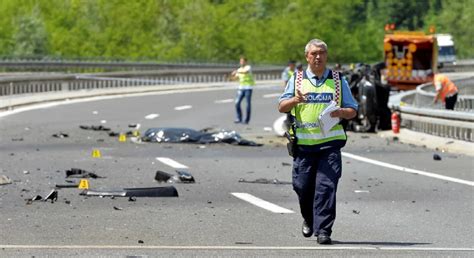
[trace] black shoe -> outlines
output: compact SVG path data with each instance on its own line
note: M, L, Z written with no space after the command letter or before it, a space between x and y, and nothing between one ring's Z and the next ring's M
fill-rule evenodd
M327 235L322 234L317 237L317 242L322 245L328 245L332 244L332 242L331 238Z
M307 221L303 221L302 229L302 233L304 237L308 238L312 236L313 235L313 231L311 227L309 227L307 223L305 222Z

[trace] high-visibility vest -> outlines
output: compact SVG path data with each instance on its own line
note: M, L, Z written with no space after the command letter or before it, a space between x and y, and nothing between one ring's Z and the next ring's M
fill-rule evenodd
M347 137L343 127L340 123L336 125L328 132L330 133L323 134L319 126L318 119L320 114L328 105L333 99L337 104L340 107L342 103L341 86L341 81L337 72L332 72L321 86L314 86L307 77L306 72L298 71L295 77L295 95L298 87L303 94L308 93L306 102L297 104L291 111L291 115L293 116L295 130L294 135L296 136L298 145L316 145L325 143L336 140L341 140L346 141Z
M436 74L434 78L435 83L440 82L442 86L440 93L440 97L443 102L445 102L445 98L448 96L451 96L458 92L458 90L454 83L445 75L443 74Z
M239 82L240 86L254 86L255 84L253 76L250 69L247 69L247 72L245 73L240 72L247 66L245 66L238 69L237 70L237 75L239 79Z

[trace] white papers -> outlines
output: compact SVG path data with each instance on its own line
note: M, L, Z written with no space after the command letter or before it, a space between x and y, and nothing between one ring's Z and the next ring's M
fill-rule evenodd
M334 111L338 110L340 108L337 106L335 101L331 101L329 105L320 113L318 120L321 130L322 134L325 135L330 131L330 129L340 122L340 118L336 117L331 117L330 114Z

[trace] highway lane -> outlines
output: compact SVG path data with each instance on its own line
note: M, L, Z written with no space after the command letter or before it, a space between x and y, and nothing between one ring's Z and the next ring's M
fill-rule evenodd
M14 180L13 184L0 186L0 243L4 249L0 255L19 254L154 254L191 254L188 249L193 247L198 255L309 255L315 252L321 255L372 255L377 256L408 255L470 256L474 247L473 234L473 186L417 175L409 174L344 157L344 166L338 194L338 213L333 236L335 243L330 251L317 245L315 239L304 239L300 232L301 221L296 197L290 185L240 183L240 179L253 180L261 178L291 181L290 167L291 159L286 153L284 142L266 130L279 115L276 110L276 95L283 89L269 86L256 89L253 98L253 117L249 125L235 125L233 103L235 88L187 93L159 94L71 104L25 112L0 118L0 173ZM167 157L187 166L196 179L196 184L176 184L180 198L138 198L136 202L130 202L125 198L81 197L76 189L60 189L58 202L25 204L24 199L39 194L44 195L57 183L64 183L64 170L77 167L93 171L108 178L90 180L91 187L96 189L159 186L153 179L157 169L173 173L173 168L157 160L156 157ZM433 150L379 138L375 135L349 133L349 140L344 152L397 165L460 179L472 181L473 160L469 156L441 153L443 161L433 161ZM136 144L131 142L121 143L101 132L79 130L79 125L102 124L115 130L126 131L129 123L141 123L141 132L150 127L187 127L199 129L208 127L234 129L246 138L266 143L263 147L232 146L224 144L203 145L187 144ZM235 197L232 193L246 193L294 212L281 214L272 212ZM62 139L52 138L52 133L67 132L71 137ZM99 159L91 158L92 149L100 149L103 157Z

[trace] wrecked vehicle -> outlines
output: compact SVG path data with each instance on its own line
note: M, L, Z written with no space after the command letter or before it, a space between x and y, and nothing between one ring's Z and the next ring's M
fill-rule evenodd
M391 122L390 120L391 112L387 105L388 103L390 92L390 85L382 83L381 72L385 67L385 63L379 63L372 66L365 64L357 64L353 70L345 71L344 75L348 82L352 94L359 105L359 109L355 118L347 122L346 130L352 130L358 132L374 132L378 129L383 130L387 130L391 129Z

